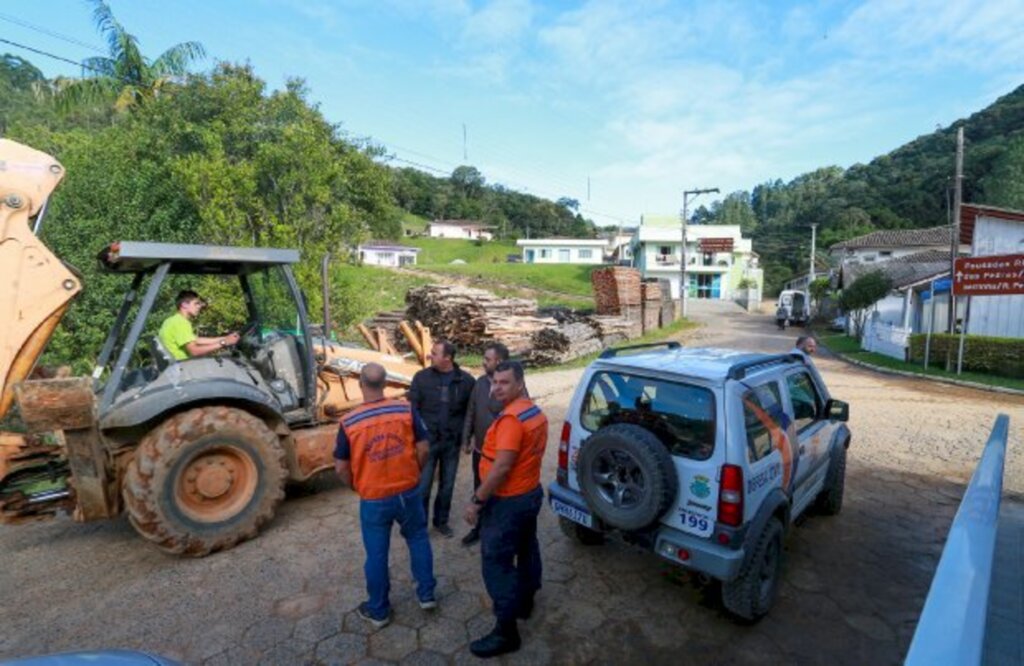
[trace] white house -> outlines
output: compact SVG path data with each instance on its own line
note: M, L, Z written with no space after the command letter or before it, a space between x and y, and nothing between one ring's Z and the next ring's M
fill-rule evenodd
M606 261L610 263L632 263L632 243L635 233L635 229L629 233L617 233L612 235L607 238L607 246L605 250Z
M434 220L429 225L428 233L430 237L471 240L489 240L493 238L492 227L481 223L467 220Z
M757 254L753 252L751 240L743 237L739 225L691 225L687 226L686 245L688 297L728 300L736 299L742 281L756 285L758 301L763 285L763 271L758 266ZM633 266L640 269L644 278L657 278L670 280L673 300L680 296L682 245L680 220L674 216L655 216L645 215L632 240Z
M881 230L834 244L828 249L835 263L863 263L882 262L932 250L949 252L952 240L953 227L948 225L923 229L903 229ZM961 245L961 251L966 251L970 248L969 243Z
M364 264L391 267L399 267L409 265L415 265L417 261L417 256L421 249L417 248L381 242L371 242L357 246L357 250L360 261Z
M522 249L524 263L554 263L587 264L601 264L604 260L604 254L608 246L608 241L604 239L519 239L516 245Z
M972 256L979 257L998 255L1024 254L1024 211L1006 209L989 206L963 204L961 211L961 243L970 242ZM1024 295L1002 295L998 296L971 296L967 316L967 334L980 335L999 337L1024 337ZM968 300L961 297L957 300Z

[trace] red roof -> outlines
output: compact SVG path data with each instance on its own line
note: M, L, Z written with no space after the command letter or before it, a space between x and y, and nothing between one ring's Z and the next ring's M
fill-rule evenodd
M1011 221L1024 222L1024 211L996 207L976 204L962 204L960 220L960 244L972 244L975 222L978 217L987 217Z

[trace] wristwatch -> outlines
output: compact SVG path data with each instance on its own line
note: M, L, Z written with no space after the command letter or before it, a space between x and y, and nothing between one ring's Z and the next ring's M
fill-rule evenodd
M227 343L225 339L224 338L220 338L218 342L221 347L226 347L227 345Z
M486 504L486 500L482 500L478 498L474 492L471 496L471 500L472 504L479 506L483 506Z

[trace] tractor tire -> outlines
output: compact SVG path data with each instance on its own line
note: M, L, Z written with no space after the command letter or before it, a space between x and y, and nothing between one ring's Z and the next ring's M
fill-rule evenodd
M581 448L577 473L581 491L590 509L608 526L627 531L641 530L657 522L672 505L678 494L678 477L670 454L662 442L651 432L639 426L630 424L615 424L601 429L585 441Z
M824 487L820 492L815 501L815 507L821 514L830 516L839 514L842 508L845 484L845 474L847 454L847 442L839 443L830 461Z
M563 517L558 517L559 525L563 534L583 545L588 546L593 546L605 544L605 537L603 533L588 528L575 522Z
M139 444L125 476L122 493L130 521L138 533L168 553L198 557L229 548L256 535L261 527L273 518L277 506L283 498L287 472L285 453L277 437L261 419L241 409L215 406L192 409L170 417L147 434Z
M770 518L760 535L748 561L738 577L732 581L723 581L721 589L722 604L731 614L744 621L753 622L758 620L768 613L774 601L780 580L783 555L783 525L777 518Z

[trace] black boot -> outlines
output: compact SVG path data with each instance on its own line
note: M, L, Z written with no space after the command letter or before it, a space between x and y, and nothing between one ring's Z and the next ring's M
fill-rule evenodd
M470 647L471 653L480 658L489 658L516 651L520 648L521 640L515 619L510 621L499 621L491 632L483 637L471 643Z

